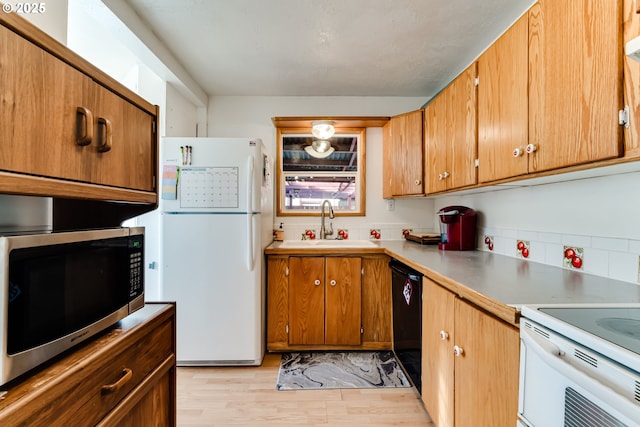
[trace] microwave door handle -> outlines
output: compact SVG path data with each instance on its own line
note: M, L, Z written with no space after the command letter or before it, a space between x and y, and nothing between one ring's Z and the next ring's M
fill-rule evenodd
M622 394L610 384L605 384L594 378L587 372L579 369L572 364L570 360L564 358L559 349L554 345L545 341L535 333L525 328L521 328L522 341L525 346L531 346L528 350L534 352L543 359L544 362L558 373L558 375L566 377L572 382L596 396L613 394L617 397L615 409L630 420L636 419L638 410L636 405L628 398Z

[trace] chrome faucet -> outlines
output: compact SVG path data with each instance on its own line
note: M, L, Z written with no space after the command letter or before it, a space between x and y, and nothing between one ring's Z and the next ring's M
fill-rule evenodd
M326 228L325 225L325 208L328 204L329 210L329 218L332 219L334 218L334 212L330 200L323 200L321 207L321 218L320 235L320 239L326 239L326 235L332 235L333 233L332 223L330 223L328 231Z

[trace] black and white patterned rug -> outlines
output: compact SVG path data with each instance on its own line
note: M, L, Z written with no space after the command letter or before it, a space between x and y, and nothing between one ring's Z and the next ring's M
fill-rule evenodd
M283 353L281 361L276 389L281 390L354 388L398 387L411 387L410 383L391 351L364 351L362 352L315 352Z

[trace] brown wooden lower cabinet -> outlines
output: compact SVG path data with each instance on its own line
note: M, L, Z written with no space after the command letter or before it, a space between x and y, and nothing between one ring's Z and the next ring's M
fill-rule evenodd
M176 426L175 313L175 306L171 304L148 304L143 308L129 316L104 333L68 352L51 362L0 388L7 392L0 404L0 426L95 426Z
M503 322L472 305L425 277L423 281L423 311L422 400L435 425L439 427L464 426L488 427L503 426L515 426L517 418L519 361L519 332L516 327Z
M361 341L361 292L362 288L361 277L361 257L291 257L289 261L290 278L289 285L289 343L293 345L359 345Z
M343 256L293 256L269 255L267 262L267 347L271 352L295 349L391 349L391 280L388 264L389 258L385 255L352 254Z

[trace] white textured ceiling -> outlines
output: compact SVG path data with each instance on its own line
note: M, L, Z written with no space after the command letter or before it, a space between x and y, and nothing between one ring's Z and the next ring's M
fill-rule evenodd
M208 95L296 96L433 96L458 74L530 6L533 0L126 0L139 17L164 44Z

